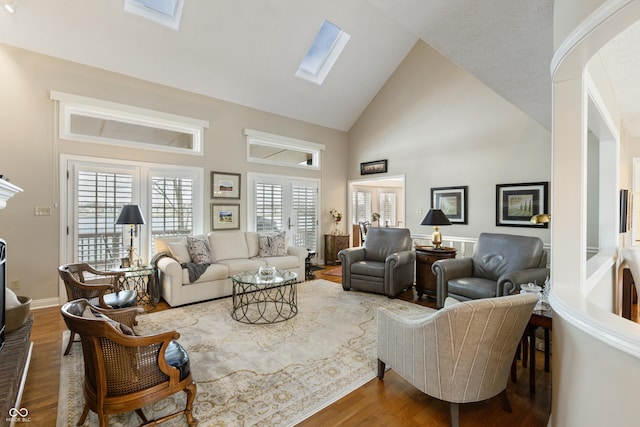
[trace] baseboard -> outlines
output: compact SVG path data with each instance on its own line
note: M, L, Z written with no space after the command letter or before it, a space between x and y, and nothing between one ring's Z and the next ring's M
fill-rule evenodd
M54 298L49 298L34 300L32 300L30 308L33 310L33 309L37 309L50 307L59 306L60 305L59 298L57 297L52 297Z

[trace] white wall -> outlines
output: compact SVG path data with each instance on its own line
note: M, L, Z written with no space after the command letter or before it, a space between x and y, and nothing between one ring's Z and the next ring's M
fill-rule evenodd
M388 175L406 175L406 225L415 234L431 234L431 228L419 225L430 206L430 187L468 186L469 225L455 225L441 229L444 236L475 237L481 232L495 232L539 236L545 243L549 243L549 230L543 229L496 227L495 210L496 184L550 181L550 132L470 75L423 42L419 41L374 99L349 132L349 179L359 178L359 163L388 158Z
M21 286L16 292L38 300L58 297L57 267L61 261L59 251L59 224L61 220L58 174L59 155L63 153L200 167L204 169L205 183L203 190L205 232L210 231L209 210L210 200L209 171L242 172L241 228L246 228L246 172L253 172L321 178L321 207L323 211L332 206L346 210L347 133L317 126L215 99L194 94L15 48L0 45L0 67L3 77L0 81L0 148L0 173L9 177L12 183L23 188L25 192L14 197L6 209L0 211L0 235L8 242L8 281L20 280ZM48 98L51 90L65 92L210 121L210 128L205 131L205 156L172 154L59 140L57 136L55 103ZM323 144L327 147L322 156L322 172L246 163L246 145L243 133L244 127ZM34 216L34 206L52 206L52 216ZM321 225L325 231L330 229L330 219L323 217Z
M588 278L584 254L586 246L586 154L587 102L583 73L590 58L609 40L640 17L640 2L636 0L587 1L577 0L557 0L554 4L554 33L556 37L556 53L552 63L553 85L553 138L552 261L552 288L551 303L554 310L552 417L550 424L556 426L634 426L638 425L637 396L638 371L640 358L640 326L613 313L610 306L602 304L616 279L616 254L607 254L593 280ZM597 76L597 68L593 75L604 98L608 98L605 81ZM620 169L620 183L628 183L628 166ZM603 99L611 114L615 117L615 107L609 100ZM630 153L628 146L621 153ZM601 198L612 196L600 193Z

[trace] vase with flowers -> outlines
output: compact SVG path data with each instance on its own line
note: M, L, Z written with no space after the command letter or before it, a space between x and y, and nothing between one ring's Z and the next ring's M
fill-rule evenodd
M339 229L339 225L342 218L342 213L339 211L335 209L330 209L330 214L332 215L334 227L333 234L337 235L341 234Z

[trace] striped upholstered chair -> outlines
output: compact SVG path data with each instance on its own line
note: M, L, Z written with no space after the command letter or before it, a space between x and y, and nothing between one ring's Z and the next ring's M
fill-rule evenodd
M474 300L452 304L447 303L443 309L436 311L425 308L425 315L420 317L403 318L383 308L378 309L377 323L378 337L378 377L383 380L386 364L400 376L428 395L451 403L451 426L458 426L458 414L459 404L480 401L499 396L505 410L512 412L506 393L506 389L515 353L538 298L531 294L518 295Z

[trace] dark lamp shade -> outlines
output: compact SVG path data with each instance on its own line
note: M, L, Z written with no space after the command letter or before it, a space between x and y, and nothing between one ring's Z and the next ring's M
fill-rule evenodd
M451 223L441 209L430 209L424 219L422 220L421 225L433 225L431 226L451 225Z
M141 211L138 205L124 205L118 218L115 224L126 224L131 225L142 224L146 224Z

